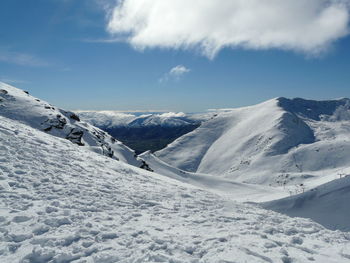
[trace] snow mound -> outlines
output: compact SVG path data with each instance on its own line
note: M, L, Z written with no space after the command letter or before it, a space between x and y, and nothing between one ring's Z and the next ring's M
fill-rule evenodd
M337 229L344 231L350 231L350 212L349 208L350 196L350 176L349 176L326 183L301 194L270 202L263 204L263 207L295 217L303 217L310 218L315 221L332 230Z
M143 165L143 161L136 158L135 152L100 129L80 120L79 116L72 112L63 110L51 105L48 103L37 98L33 97L26 92L1 82L0 83L0 115L15 120L17 120L32 127L58 137L64 138L77 145L86 147L93 151L139 167Z
M254 106L222 111L218 111L216 117L205 122L197 129L179 138L165 148L155 153L158 158L173 166L186 171L210 174L245 182L280 186L297 183L305 177L309 178L320 175L325 171L336 173L336 171L350 166L350 122L349 99L344 99L329 101L317 101L298 99L277 98Z
M1 198L0 217L0 261L5 263L20 262L26 263L43 262L53 263L64 262L125 262L209 262L213 263L226 262L324 262L335 263L350 262L350 237L348 233L335 232L325 229L318 224L307 219L293 218L263 209L258 206L225 201L221 197L156 174L111 159L100 154L95 153L61 138L57 138L12 119L0 116L0 194Z

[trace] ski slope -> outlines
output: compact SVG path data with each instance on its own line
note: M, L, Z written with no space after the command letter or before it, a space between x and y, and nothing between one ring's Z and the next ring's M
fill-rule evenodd
M350 237L348 233L328 231L320 225L310 220L285 216L253 205L227 201L219 196L181 182L122 163L74 144L69 141L33 128L19 121L0 116L0 260L5 263L22 262L125 262L218 262L332 262L336 263L349 262L350 256Z
M58 137L64 138L78 145L86 147L93 151L133 165L139 167L143 165L143 161L136 158L133 150L132 150L103 131L87 123L80 120L79 116L74 113L60 109L46 102L32 96L26 92L1 82L0 83L0 115L15 120L17 120L32 127Z

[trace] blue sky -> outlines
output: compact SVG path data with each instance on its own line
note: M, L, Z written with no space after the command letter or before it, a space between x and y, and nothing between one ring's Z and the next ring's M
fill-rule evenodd
M125 41L119 37L122 25L117 24L107 30L107 24L114 20L107 13L115 11L115 6L102 6L113 2L92 0L81 1L65 0L0 0L0 80L29 91L34 95L66 109L127 110L166 110L192 112L202 111L211 108L220 108L235 107L254 104L275 97L301 97L313 99L329 99L341 97L350 97L350 38L345 34L331 35L333 41L321 52L313 52L312 48L303 43L279 43L269 41L263 48L256 46L254 41L247 45L248 39L241 43L231 42L229 47L219 44L218 51L203 52L201 44L196 43L189 48L185 47L188 39L184 39L180 48L176 46L175 36L164 40L150 26L147 30L154 39L140 39L141 31L137 37L139 42ZM118 17L126 23L133 23L125 17ZM209 32L204 32L204 37L208 36ZM186 30L181 36L188 35Z

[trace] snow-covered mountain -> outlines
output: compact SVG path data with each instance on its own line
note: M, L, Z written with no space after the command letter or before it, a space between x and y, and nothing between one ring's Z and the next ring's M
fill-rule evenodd
M350 166L350 99L344 99L325 101L317 101L298 99L277 98L254 106L241 108L218 112L216 117L203 123L199 128L179 138L163 150L156 152L156 156L165 162L173 166L187 171L210 174L245 182L274 185L278 186L298 184L326 174L335 174L345 172Z
M136 128L157 126L168 127L175 127L193 125L199 124L201 121L206 120L211 117L213 113L186 114L182 112L151 112L133 112L105 111L76 111L83 120L92 124L98 127L110 128L121 127L125 127Z
M100 129L80 120L79 116L72 112L63 110L51 105L48 103L32 96L26 92L1 82L0 83L0 116L6 117L23 123L39 130L44 131L54 136L64 138L75 144L89 148L91 150L110 157L133 165L138 167L142 166L146 166L142 160L135 157L135 152Z
M32 263L95 262L108 263L121 262L125 263L138 262L196 262L200 263L247 262L301 262L317 262L338 263L349 262L350 254L350 237L348 233L327 230L320 225L308 219L293 218L263 209L256 205L229 201L217 195L187 184L119 162L90 150L86 147L80 147L63 138L53 136L49 133L27 125L32 123L33 113L27 108L31 120L16 120L12 118L0 116L0 263ZM21 97L7 94L6 100L17 99ZM33 109L42 112L42 105L33 105Z

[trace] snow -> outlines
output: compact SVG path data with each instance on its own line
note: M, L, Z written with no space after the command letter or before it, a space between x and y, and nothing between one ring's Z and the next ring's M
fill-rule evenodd
M156 125L176 125L177 121L194 120L204 122L199 128L177 140L155 155L147 151L137 158L134 152L99 129L82 121L75 113L62 110L9 85L0 83L0 262L8 263L119 262L189 262L193 263L254 262L350 262L350 233L340 231L350 231L348 203L350 190L349 140L350 122L349 99L319 102L296 99L277 98L255 106L237 109L227 109L189 117L182 113L170 113L141 115L127 124ZM104 114L101 122L113 121L115 114ZM155 171L151 172L137 167L148 165ZM135 118L125 113L121 118Z
M222 111L218 111L216 117L203 123L199 128L179 138L165 148L155 153L158 158L172 166L190 172L203 173L241 182L275 186L293 186L304 182L309 189L309 182L317 178L333 174L350 167L350 138L349 99L344 99L329 101L314 101L299 99L277 98L254 106Z
M111 128L116 127L131 127L135 128L144 127L160 126L165 127L175 127L193 125L199 124L201 122L210 118L214 113L209 112L205 113L190 114L186 114L182 112L168 112L156 113L140 112L128 113L116 111L76 111L81 117L85 121L99 127Z
M350 231L350 212L349 208L350 192L350 176L346 176L319 186L301 194L270 202L263 204L263 207L279 212L284 213L290 216L294 216L310 218L326 227L330 229L338 229L344 231Z
M350 234L337 231L331 231L308 219L293 218L260 208L258 205L234 202L194 186L184 183L122 163L60 138L31 127L20 121L0 116L0 193L1 197L0 220L0 262L163 262L308 262L350 262Z
M146 161L155 172L168 177L200 188L210 192L218 194L226 199L244 202L264 202L284 197L288 195L288 193L282 189L276 188L277 187L263 186L236 182L232 180L225 179L210 175L187 172L171 166L162 161L149 151L140 155L141 158Z
M17 120L34 128L45 131L55 136L67 139L76 144L89 148L91 150L99 153L139 167L142 165L142 160L138 160L135 156L134 151L113 138L103 131L87 123L80 120L79 116L71 112L60 109L46 102L32 96L22 90L16 88L1 82L0 83L0 114L10 119Z

